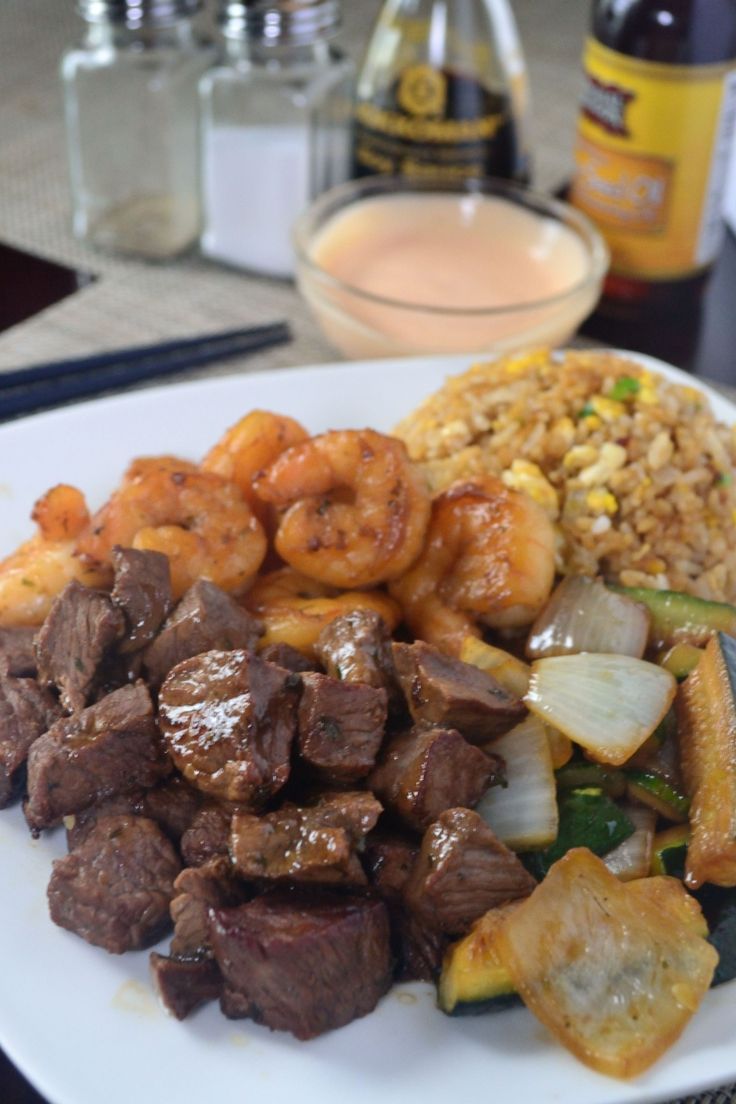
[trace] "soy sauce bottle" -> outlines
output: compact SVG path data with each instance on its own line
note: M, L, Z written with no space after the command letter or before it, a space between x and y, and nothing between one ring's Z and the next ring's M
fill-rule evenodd
M355 118L354 176L378 173L460 179L495 176L524 182L530 177L527 138L528 93L525 64L508 0L386 0L372 35L358 81Z
M612 270L605 286L603 311L638 320L650 310L692 307L722 246L724 228L721 213L732 136L736 130L736 0L596 0L593 6L592 29L584 54L585 85L579 121L570 200L596 222L612 252Z

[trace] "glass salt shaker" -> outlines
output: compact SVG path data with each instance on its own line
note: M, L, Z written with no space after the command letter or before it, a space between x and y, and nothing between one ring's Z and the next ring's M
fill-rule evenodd
M224 55L221 65L208 72L201 80L203 189L203 218L202 251L209 257L270 276L289 277L294 269L291 228L309 201L325 190L348 179L350 169L352 99L354 88L354 65L331 42L338 29L341 15L339 0L219 0Z
M197 82L216 57L213 47L200 38L192 22L202 0L78 0L78 11L87 24L82 43L63 57L61 71L64 93L73 206L73 225L76 236L102 249L163 261L184 251L197 241L200 224Z

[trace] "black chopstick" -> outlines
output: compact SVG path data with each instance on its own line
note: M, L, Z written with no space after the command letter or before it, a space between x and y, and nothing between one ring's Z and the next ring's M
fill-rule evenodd
M291 340L291 333L285 322L266 325L149 346L135 347L84 358L42 364L0 375L0 419L27 413L77 399L91 397L105 391L159 378L217 361L221 361L261 350Z

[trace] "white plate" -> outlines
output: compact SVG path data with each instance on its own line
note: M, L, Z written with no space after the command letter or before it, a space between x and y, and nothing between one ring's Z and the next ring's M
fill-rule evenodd
M646 1076L625 1084L589 1072L557 1045L524 1009L471 1019L448 1019L435 1010L431 987L419 984L394 988L374 1014L308 1044L244 1021L227 1021L213 1005L179 1024L160 1011L148 981L147 952L112 957L54 926L48 918L45 893L52 858L64 852L63 832L31 841L18 807L0 814L0 1044L52 1104L196 1104L212 1101L250 1102L257 1097L278 1104L375 1104L379 1101L426 1104L482 1098L540 1104L613 1104L664 1100L736 1079L736 982L713 991L679 1043ZM239 415L256 406L294 415L310 429L371 426L386 431L450 373L466 367L466 357L337 365L169 386L69 408L0 427L0 557L30 534L29 510L36 497L55 482L66 481L83 487L95 507L113 487L131 457L168 451L197 459ZM736 422L735 406L708 391L718 417ZM692 383L692 379L658 362L649 362L669 376Z

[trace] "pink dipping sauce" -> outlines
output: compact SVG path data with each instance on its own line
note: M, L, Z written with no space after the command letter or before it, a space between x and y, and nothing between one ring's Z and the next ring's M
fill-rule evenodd
M350 357L418 352L478 351L513 347L537 341L558 342L570 336L597 298L597 289L585 285L590 263L583 240L564 224L500 197L450 194L401 194L360 200L334 215L314 238L309 256L323 270L351 287L315 285L306 272L301 283L329 338ZM539 304L580 284L582 296L570 294L561 303ZM353 294L352 289L388 300L399 300L403 307ZM479 312L474 314L437 313L437 308Z

